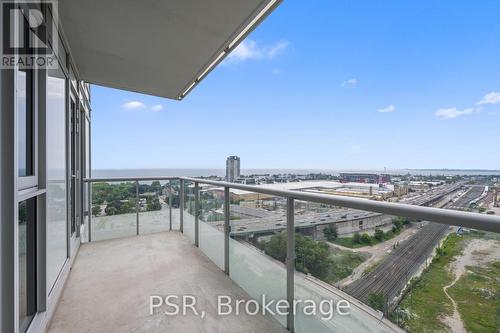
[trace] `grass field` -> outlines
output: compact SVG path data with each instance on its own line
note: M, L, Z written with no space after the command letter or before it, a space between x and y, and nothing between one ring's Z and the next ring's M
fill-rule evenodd
M440 316L452 314L452 306L447 297L443 291L443 287L453 281L453 277L447 268L455 256L461 253L464 245L463 238L451 233L443 243L441 254L436 256L427 270L418 278L413 282L410 291L405 297L400 305L403 310L409 314L405 321L405 327L409 332L422 333L448 332L447 328L439 319Z
M435 257L432 263L419 278L412 282L411 291L407 293L400 305L405 315L405 328L410 332L450 332L449 328L441 322L441 318L452 313L453 309L452 304L443 291L443 287L449 284L455 279L449 270L449 266L464 249L468 241L473 238L492 239L498 239L498 235L492 235L488 233L473 232L473 233L461 236L454 234L449 235L444 242L440 254ZM500 313L500 262L496 261L485 267L467 266L467 273L460 278L455 285L448 290L449 293L457 303L460 315L468 332L481 333L498 333Z
M346 250L333 250L330 256L333 262L333 266L329 273L328 283L333 283L337 282L343 279L352 274L353 270L363 262L367 259L361 254L352 251Z
M500 261L496 261L485 267L467 267L468 272L460 278L454 286L448 290L457 304L460 315L468 332L481 333L497 332L500 327Z
M364 233L365 240L363 238L363 234L360 234L357 242L355 237L340 237L329 241L335 244L343 246L349 248L358 248L368 246L373 246L384 242L391 239L400 234L403 229L404 231L404 226L401 225L400 227L383 233L383 237L379 238L372 236L368 236L368 234Z

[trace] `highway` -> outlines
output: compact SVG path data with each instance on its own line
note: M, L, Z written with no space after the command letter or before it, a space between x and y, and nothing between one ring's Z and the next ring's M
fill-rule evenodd
M319 225L359 220L381 216L382 214L353 209L341 208L342 209L329 210L325 212L307 212L295 215L295 225L297 229L310 227L315 225ZM268 216L261 218L251 218L231 221L232 226L231 235L236 235L240 236L248 234L268 233L272 233L286 229L286 215L282 212L274 214L274 216Z
M444 236L449 228L448 226L429 222L423 227L411 238L403 242L393 251L372 271L360 279L355 281L344 289L347 293L367 304L370 293L381 293L390 306L394 306L401 291L409 280L419 269L426 259ZM468 207L470 203L482 195L485 186L481 186L482 190L473 186L452 205L456 208L459 203L463 207Z
M253 234L278 232L286 229L286 217L284 211L269 211L264 209L241 207L238 205L231 205L231 215L241 216L241 220L235 220L231 221L232 228L231 235L236 236L241 236ZM365 219L379 217L386 219L389 224L392 217L381 214L365 211L346 208L332 209L321 213L306 211L301 214L296 214L295 219L296 229L305 228L318 225L362 220ZM405 200L400 202L415 205L428 205L461 188L464 183L458 183L440 186L416 197ZM215 222L214 225L219 228L223 228L223 222Z

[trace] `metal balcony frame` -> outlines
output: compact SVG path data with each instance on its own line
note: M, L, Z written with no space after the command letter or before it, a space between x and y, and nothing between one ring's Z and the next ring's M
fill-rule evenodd
M295 200L299 200L374 212L424 221L429 221L452 226L459 226L468 228L500 233L500 217L490 215L406 204L377 201L362 198L313 193L299 191L270 189L254 185L248 185L188 177L128 177L126 178L93 178L84 180L89 186L89 243L91 239L91 189L92 183L103 182L135 182L137 197L139 181L169 181L170 187L173 180L179 180L180 212L180 231L183 233L184 187L186 182L193 182L195 191L195 246L199 246L199 213L200 208L199 191L199 184L205 184L219 187L224 190L224 268L225 274L230 275L229 258L230 216L230 188L279 197L287 199L286 217L288 237L287 242L286 272L287 278L287 301L292 305L294 298L294 275L295 271L294 208ZM294 332L294 314L290 312L287 319L287 328L290 332ZM138 202L137 205L137 234L139 234L139 225ZM169 203L172 204L172 192L169 190ZM172 221L171 206L170 208L170 231Z

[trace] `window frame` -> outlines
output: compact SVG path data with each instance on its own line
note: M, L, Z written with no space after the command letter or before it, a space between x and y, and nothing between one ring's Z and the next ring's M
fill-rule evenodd
M26 69L26 107L29 112L31 112L31 142L26 144L26 151L30 148L32 157L31 166L32 174L25 176L19 176L19 155L18 146L16 143L17 175L17 187L18 191L32 188L37 190L38 186L38 158L39 144L38 140L39 128L38 113L39 109L38 104L39 99L37 82L39 78L39 70L31 69ZM16 142L20 141L19 134L17 130L19 127L19 117L18 88L19 72L21 71L18 66L15 68L14 83L16 97L15 99L16 125ZM23 30L23 39L28 41L31 30L26 17L24 15Z

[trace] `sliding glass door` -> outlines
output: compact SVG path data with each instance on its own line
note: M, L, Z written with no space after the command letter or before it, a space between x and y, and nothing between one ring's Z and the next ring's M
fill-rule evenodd
M67 155L66 134L67 124L66 109L67 97L66 77L63 71L60 68L48 71L47 84L46 112L47 154L47 226L46 230L47 270L47 290L49 294L68 256L67 221Z

